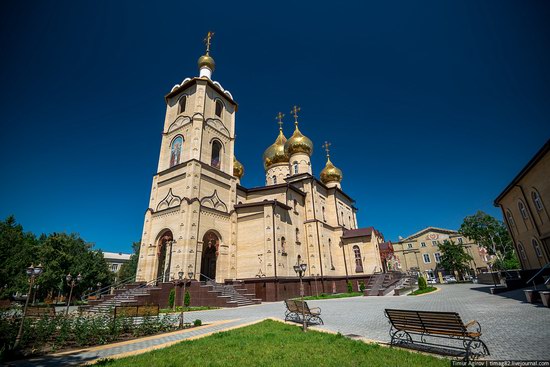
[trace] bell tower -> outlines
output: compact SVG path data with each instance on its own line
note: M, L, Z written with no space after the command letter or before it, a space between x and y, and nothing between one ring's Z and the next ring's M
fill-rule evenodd
M211 51L213 32L209 32L205 38L206 52L198 60L199 76L185 79L179 84L175 85L165 97L166 110L157 171L153 179L148 208L145 214L137 276L137 280L149 280L168 281L176 277L179 271L193 271L198 279L201 273L201 264L208 264L209 274L221 279L228 276L228 266L221 258L222 254L228 255L224 244L231 242L230 214L236 199L236 186L240 177L234 175L234 166L238 163L234 157L235 117L237 106L230 92L224 89L219 82L212 80L215 64ZM218 239L215 255L206 262L201 258L203 251L203 239L207 233L215 233ZM219 223L212 221L214 211ZM236 175L242 175L242 164Z

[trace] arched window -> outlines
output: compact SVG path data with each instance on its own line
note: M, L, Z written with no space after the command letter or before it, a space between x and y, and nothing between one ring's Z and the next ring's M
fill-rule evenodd
M322 213L323 221L326 221L325 211L325 207L323 205L322 209Z
M183 137L180 135L173 139L173 140L171 144L170 163L170 167L172 167L180 163L181 159L181 155L183 144Z
M299 168L298 166L298 162L293 162L293 174L298 174L298 170Z
M295 229L296 243L299 244L300 244L300 232L298 228Z
M272 179L273 184L277 184L277 178L275 174L274 176L273 174Z
M528 216L526 208L524 203L520 200L519 202L518 200L518 207L522 217L524 218L522 219L528 219Z
M184 95L179 99L178 103L179 107L179 113L181 113L185 112L186 108L186 103L187 97L188 96Z
M222 104L221 100L216 100L215 112L216 116L221 117L222 117L223 107L223 102Z
M222 145L219 141L215 140L214 140L212 144L212 145L211 166L220 169L221 165L221 151Z
M331 244L332 242L330 238L329 239L328 241L329 253L331 268L331 270L335 270L335 268L333 262L332 251Z
M542 200L539 194L535 189L531 194L533 202L537 210L538 211L542 211L544 207L543 206Z
M363 267L360 249L359 248L356 244L353 248L355 258L356 268L356 272L363 272Z
M527 260L527 259L524 247L522 243L520 241L517 246L519 254L522 260Z
M532 245L534 249L537 256L541 258L543 255L542 256L542 251L539 244L537 240L533 238L532 241Z
M507 218L510 226L513 227L515 226L515 222L512 214L510 210L507 210L506 213Z

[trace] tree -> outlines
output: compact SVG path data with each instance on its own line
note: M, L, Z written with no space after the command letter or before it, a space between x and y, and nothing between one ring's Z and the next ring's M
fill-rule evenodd
M139 261L140 242L135 242L132 244L133 252L128 262L122 265L119 271L119 279L122 281L126 280L131 279L135 280L135 278L137 271L138 259Z
M441 252L440 265L446 270L450 272L456 271L460 274L469 268L469 262L473 260L472 256L467 253L462 245L458 244L458 245L453 242L454 241L446 240L442 244L438 244L439 251Z
M189 307L191 301L191 297L189 291L187 290L184 297L184 303L185 307Z
M488 253L497 257L493 263L493 268L505 267L516 264L519 268L519 263L516 256L510 236L504 224L495 218L479 210L477 213L471 216L467 216L464 220L458 232L477 243L482 247L486 248Z

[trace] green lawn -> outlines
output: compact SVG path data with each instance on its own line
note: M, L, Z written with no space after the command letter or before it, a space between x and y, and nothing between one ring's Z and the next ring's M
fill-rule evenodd
M299 327L269 320L250 326L215 334L204 338L182 342L166 348L122 359L101 361L98 365L111 366L228 366L290 366L295 367L318 366L367 366L371 367L382 366L418 366L427 367L434 366L449 367L449 360L397 349L392 349L374 344L367 344L338 335L323 333L310 330L304 334Z
M435 291L438 288L434 287L428 287L424 289L419 289L412 292L407 295L411 296L418 295Z
M341 298L354 297L361 296L365 295L361 292L352 292L350 293L346 293L330 294L322 293L317 296L310 296L304 297L304 300L319 300L337 298ZM297 299L302 299L300 298L294 298Z

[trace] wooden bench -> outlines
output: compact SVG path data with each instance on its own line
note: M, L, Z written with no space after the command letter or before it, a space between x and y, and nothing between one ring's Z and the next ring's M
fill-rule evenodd
M389 321L390 325L391 346L398 345L414 344L416 343L428 346L437 346L443 349L454 351L460 351L464 353L464 359L467 363L472 359L490 354L486 344L480 340L481 335L481 327L479 323L474 320L464 324L458 313L452 312L439 312L408 310L386 309L385 314ZM442 338L459 341L461 343L443 343L432 340L427 340L426 337L438 338ZM413 340L413 336L419 336Z
M27 308L25 316L28 317L34 317L38 318L47 316L50 317L54 317L56 313L55 312L55 308L52 304L48 306L32 306Z
M305 317L306 324L310 324L314 323L324 325L324 323L320 316L321 312L321 308L310 308L305 301L289 299L284 301L287 309L285 312L285 321L303 322Z

